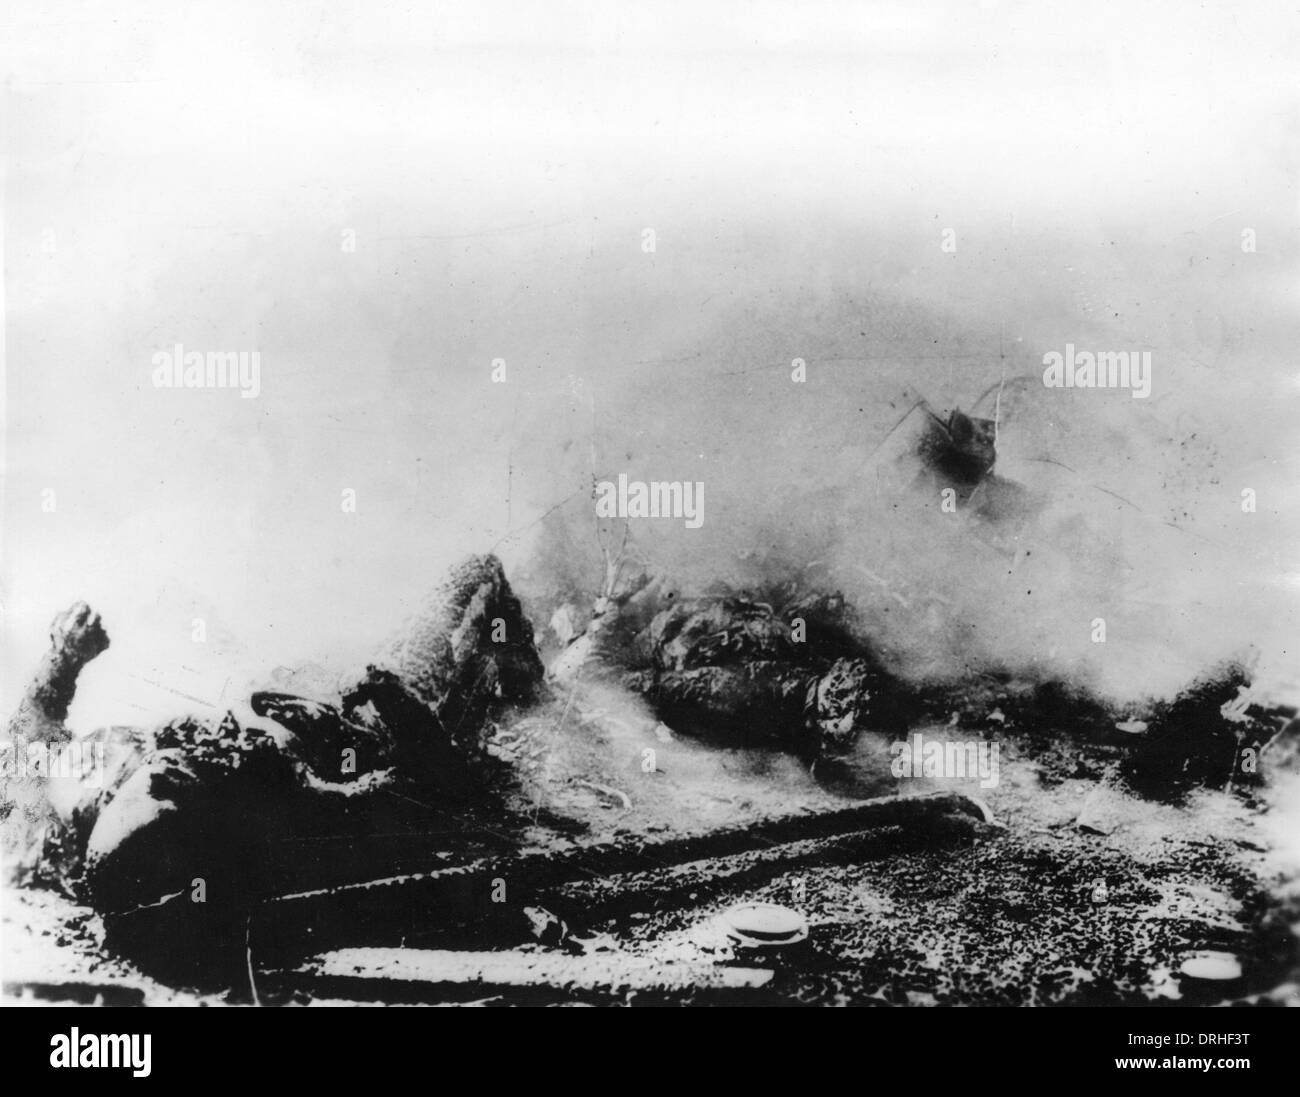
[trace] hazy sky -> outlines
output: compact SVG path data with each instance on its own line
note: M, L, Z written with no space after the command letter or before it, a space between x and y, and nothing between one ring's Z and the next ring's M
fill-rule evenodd
M909 385L941 407L966 406L1005 373L1041 372L1042 354L1066 344L1154 352L1153 397L1094 392L1068 442L1078 471L1213 540L1223 554L1194 599L1280 653L1295 633L1297 219L1300 215L1300 22L1288 5L929 3L445 4L223 3L26 3L9 8L0 31L8 69L4 193L7 430L3 544L7 706L39 657L52 615L80 597L102 612L114 646L87 671L74 718L87 726L193 706L153 683L212 701L249 666L364 655L453 558L495 546L513 567L546 508L585 488L593 443L603 471L705 481L717 515L690 551L732 550L781 485L846 488L891 417L887 402ZM154 388L151 355L180 343L188 349L259 352L261 394ZM1034 476L1011 426L1004 471ZM810 363L806 389L789 385L791 358ZM1260 495L1248 524L1236 504L1243 486ZM491 383L493 359L506 359L507 383ZM193 618L205 620L207 643L192 642Z

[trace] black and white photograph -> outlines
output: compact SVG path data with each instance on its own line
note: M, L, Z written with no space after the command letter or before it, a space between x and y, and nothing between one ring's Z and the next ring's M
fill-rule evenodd
M110 1007L198 1007L276 1015L318 1007L870 1007L878 1009L1100 1007L1131 1020L1093 1055L1112 1073L1250 1071L1252 1017L1300 1002L1300 14L1286 2L941 0L463 3L30 0L4 13L4 406L0 962L6 1006L76 1008L31 1054L54 1070L105 1067L147 1076L148 1047L120 1037Z

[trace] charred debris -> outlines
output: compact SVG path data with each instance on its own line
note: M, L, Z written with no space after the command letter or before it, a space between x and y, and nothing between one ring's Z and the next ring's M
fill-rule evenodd
M880 827L900 829L921 843L996 825L986 806L959 793L881 797L683 835L626 834L594 839L547 808L524 812L511 794L537 760L499 749L501 729L545 704L564 710L592 682L638 697L667 732L709 743L778 749L829 775L861 735L935 724L1032 740L1046 728L1113 748L1115 778L1143 797L1173 801L1198 786L1250 788L1258 774L1241 760L1293 741L1295 711L1245 704L1248 673L1236 665L1209 674L1172 701L1121 711L1067 683L985 674L961 682L914 683L891 674L855 609L841 594L786 582L761 591L720 591L681 600L647 569L629 575L612 565L596 605L555 609L570 624L563 647L544 668L529 619L496 557L485 554L458 565L360 677L327 698L265 689L247 698L252 719L183 717L154 728L111 728L74 740L64 725L79 671L109 646L108 632L93 609L80 603L54 620L49 651L9 723L2 789L5 854L19 885L57 888L103 916L108 946L166 979L198 986L243 986L254 944L262 961L291 974L331 968L311 955L351 946L383 950L424 941L499 949L532 937L583 954L581 940L545 908L569 883L824 841L858 840ZM997 424L955 411L941 417L925 406L902 469L916 483L951 490L976 521L996 518L999 506L1022 490L994 473ZM577 982L740 987L762 975L703 976L620 968L618 961L536 961L523 964L541 984ZM470 951L461 958L439 953L438 972L500 970L502 961ZM540 820L568 839L537 849L528 843ZM512 901L494 904L490 893L509 880Z

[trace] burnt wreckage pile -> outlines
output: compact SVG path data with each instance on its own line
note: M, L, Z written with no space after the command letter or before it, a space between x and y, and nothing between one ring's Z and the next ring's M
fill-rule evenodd
M481 802L489 785L482 730L491 713L534 700L544 677L530 627L495 557L475 557L456 568L419 613L413 625L333 704L269 692L253 694L249 705L267 726L242 726L231 712L218 722L189 716L152 729L104 729L72 743L62 724L80 667L109 645L98 616L80 604L54 622L53 648L10 724L12 789L6 835L23 880L64 886L105 914L109 933L127 948L145 947L178 899L206 913L200 928L189 909L171 926L203 951L205 936L219 947L249 903L297 887L361 878L377 864L399 863L404 851L429 848L429 835L455 833L451 814ZM46 743L67 743L38 773L26 764L34 750ZM205 891L202 905L187 903L197 880Z
M109 645L99 617L80 604L54 622L52 650L8 729L17 750L43 736L63 744L21 801L10 786L7 837L25 882L60 887L103 914L109 944L160 975L202 984L232 978L243 961L256 910L259 954L283 959L359 941L394 945L438 920L480 922L488 938L496 931L488 922L520 911L519 904L497 911L485 898L506 877L521 900L581 878L626 873L857 832L881 825L940 828L950 815L988 823L988 810L964 797L946 794L872 800L816 815L800 813L686 837L626 838L530 852L506 840L484 843L480 835L505 833L498 766L488 754L484 729L507 709L527 706L549 691L528 623L494 556L472 558L456 569L402 637L332 704L276 692L255 692L249 705L267 726L241 724L231 712L217 722L188 716L152 729L105 729L73 742L62 724L80 667ZM674 611L655 618L651 641L667 667L685 643ZM712 610L738 629L754 618L724 599ZM722 641L697 625L691 631L710 650ZM807 667L791 663L789 677L807 678ZM764 671L746 679L766 690ZM746 712L761 702L743 698Z
M109 945L162 975L197 983L234 982L256 935L259 955L287 964L325 948L402 945L438 922L469 924L472 939L500 943L500 919L580 876L610 876L890 826L939 831L955 817L977 826L992 822L986 807L957 794L890 797L698 834L573 842L568 849L529 850L502 792L511 782L510 765L488 751L488 730L511 715L578 688L579 681L606 680L639 694L675 731L780 745L809 760L841 753L866 728L900 731L905 725L962 709L977 723L994 712L1010 724L1112 728L1119 714L1060 686L996 683L923 690L893 678L864 642L853 608L839 595L793 591L777 604L728 594L673 602L657 580L643 574L600 600L586 629L559 652L547 675L534 642L533 629L495 556L479 556L461 563L361 677L329 700L258 691L248 701L257 722L186 717L152 729L105 729L74 741L64 724L78 672L110 644L99 617L81 603L54 621L51 649L10 723L2 791L6 853L23 883L59 887L102 913ZM1219 712L1246 681L1233 670L1146 714L1151 727L1126 762L1133 787L1158 795L1232 778L1243 741L1261 745L1275 732L1259 712L1229 722ZM956 413L921 436L921 475L962 488L964 501L992 474L991 425ZM503 879L511 880L512 902L503 910L484 898ZM25 752L53 746L39 772L24 764Z

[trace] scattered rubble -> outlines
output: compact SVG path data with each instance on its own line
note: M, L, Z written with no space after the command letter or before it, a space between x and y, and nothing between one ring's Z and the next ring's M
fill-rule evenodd
M952 792L876 798L831 809L774 816L695 833L623 833L588 841L570 819L571 839L526 849L501 793L543 763L570 709L580 735L614 729L628 742L676 749L678 737L786 753L804 761L851 756L864 734L933 725L954 733L970 728L1028 745L1051 730L1043 750L1066 750L1069 734L1096 749L1051 779L1094 782L1058 824L1101 849L1122 836L1140 799L1176 805L1200 789L1253 788L1261 756L1282 767L1297 757L1294 716L1247 700L1248 674L1237 665L1209 675L1172 701L1119 711L1073 686L989 674L959 682L909 683L889 671L844 598L791 585L770 591L718 592L686 599L643 568L628 576L615 566L589 617L572 605L550 615L562 650L544 671L531 626L494 556L460 564L357 680L329 697L262 688L248 700L257 722L184 716L156 728L106 728L74 741L63 724L80 669L109 645L99 617L81 603L54 621L51 649L9 727L10 743L52 742L62 763L36 775L5 760L3 796L5 851L16 850L21 881L50 884L94 906L110 947L175 980L237 983L254 950L285 985L382 998L545 987L607 997L634 992L692 994L767 988L772 972L631 960L610 933L582 936L570 927L611 907L606 899L573 906L573 888L619 880L622 910L656 892L645 877L667 873L669 890L724 888L817 853L837 865L892 834L972 840L994 821L987 805ZM986 423L954 413L924 455L929 473L974 490L992 474ZM590 794L591 808L620 826L640 795L620 777L569 773L562 783ZM457 926L470 926L468 942L518 947L520 937L567 954L451 952L418 946ZM802 912L781 906L783 931L733 921L732 947L809 937ZM1128 899L1122 880L1104 876L1071 884L1096 918ZM1233 980L1227 963L1206 948L1180 967L1184 981ZM986 900L1011 922L1030 918L1037 902L1030 888ZM644 701L639 716L591 704L591 684ZM899 994L943 1001L943 987L906 986ZM510 889L509 903L490 898L500 883Z
M773 742L811 759L849 746L855 733L891 711L879 704L879 697L904 693L900 684L891 681L861 642L852 641L841 599L841 621L831 621L828 604L795 603L780 609L735 596L682 601L657 614L639 637L639 645L650 653L650 667L628 669L621 682L646 698L669 726L715 738L728 736L752 743Z
M1232 664L1208 673L1169 702L1154 703L1146 720L1147 726L1124 761L1121 772L1131 787L1143 795L1174 800L1196 786L1225 787L1237 779L1251 779L1252 773L1242 771L1242 749L1249 748L1256 756L1269 737L1265 721L1244 713L1229 715L1224 712L1249 685L1249 675L1242 665Z

